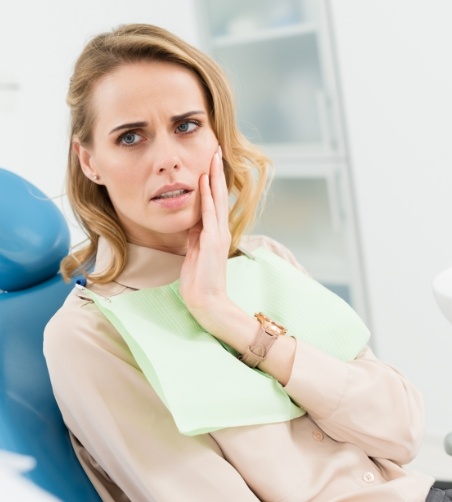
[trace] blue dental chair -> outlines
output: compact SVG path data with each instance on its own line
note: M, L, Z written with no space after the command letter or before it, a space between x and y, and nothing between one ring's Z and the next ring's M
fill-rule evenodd
M69 232L67 224L57 206L34 186L19 176L0 167L0 449L34 458L36 462L35 468L23 475L32 482L64 502L100 502L100 498L82 468L72 448L67 431L54 398L42 350L44 326L61 304L73 286L64 282L58 272L60 260L67 254L69 247Z

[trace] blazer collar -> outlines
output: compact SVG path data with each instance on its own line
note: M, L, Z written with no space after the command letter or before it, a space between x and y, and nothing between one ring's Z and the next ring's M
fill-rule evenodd
M172 283L179 278L182 265L185 257L155 249L127 243L127 262L124 269L114 282L125 287L133 289L142 289L152 287L157 287ZM112 252L108 241L104 238L100 236L94 269L94 273L99 273L106 269L112 260Z

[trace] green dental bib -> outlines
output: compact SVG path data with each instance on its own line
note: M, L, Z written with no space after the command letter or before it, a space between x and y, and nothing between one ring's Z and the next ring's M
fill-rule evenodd
M189 313L179 293L179 280L161 287L144 289L108 298L100 296L85 288L84 292L90 297L123 337L147 379L170 411L180 432L187 435L202 434L229 427L286 421L303 415L306 411L293 403L278 381L259 370L250 368L238 360L236 352L205 331ZM244 255L227 260L227 285L229 297L251 316L259 310L288 328L288 334L343 360L353 360L369 339L369 331L358 316L347 303L314 280L278 256L263 248L258 248L251 257Z

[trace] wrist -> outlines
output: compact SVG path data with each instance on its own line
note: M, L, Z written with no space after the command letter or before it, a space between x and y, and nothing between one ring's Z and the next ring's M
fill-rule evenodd
M260 324L255 318L249 315L227 297L219 301L211 302L208 306L198 309L189 310L198 323L208 332L223 342L229 345L240 353L244 353L254 339L256 334L259 330Z
M254 368L261 364L266 358L268 353L278 338L286 334L287 330L286 328L269 318L260 311L253 316L260 322L260 328L255 338L252 343L240 357L240 360L252 368Z

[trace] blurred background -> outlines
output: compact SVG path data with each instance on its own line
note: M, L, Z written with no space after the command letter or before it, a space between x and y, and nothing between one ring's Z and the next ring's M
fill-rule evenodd
M432 293L432 281L438 273L452 265L452 29L452 2L448 0L221 0L130 0L126 3L108 0L18 0L1 5L0 21L0 166L22 175L55 200L70 223L73 245L84 239L64 199L64 181L68 144L68 111L64 100L74 61L91 36L124 23L139 22L161 25L212 55L225 67L235 90L240 128L252 140L261 145L274 161L276 173L266 210L254 231L267 234L287 245L313 276L352 304L373 331L372 345L378 356L406 374L424 393L427 412L427 435L420 455L413 465L441 480L452 480L452 459L443 452L443 437L452 430L452 380L449 367L452 351L452 328L438 309Z

